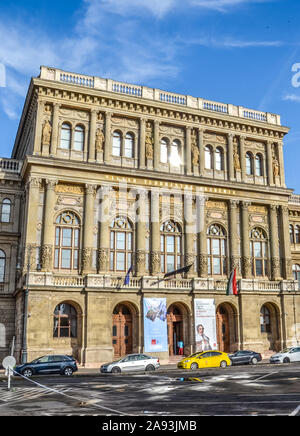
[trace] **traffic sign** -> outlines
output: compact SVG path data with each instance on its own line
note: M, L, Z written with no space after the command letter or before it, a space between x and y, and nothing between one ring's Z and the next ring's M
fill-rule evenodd
M15 367L16 363L16 359L12 356L9 356L7 357L3 360L2 365L4 368L5 369L10 369L8 368L13 369Z

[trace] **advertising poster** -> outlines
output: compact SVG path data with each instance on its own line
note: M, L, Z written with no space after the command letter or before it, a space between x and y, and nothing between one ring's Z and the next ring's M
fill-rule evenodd
M218 346L217 347L216 322L216 314L215 299L196 299L194 308L195 312L195 324L196 352L200 352L210 350L216 350Z
M167 319L167 315L166 298L144 298L144 342L145 352L161 352L168 351Z

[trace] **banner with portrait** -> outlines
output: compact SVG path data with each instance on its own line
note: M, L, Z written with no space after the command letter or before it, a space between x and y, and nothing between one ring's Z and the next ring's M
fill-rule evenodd
M211 350L216 350L218 347L217 343L216 322L216 308L214 299L195 299L194 304L195 322L195 326L196 352L199 352Z
M166 298L144 298L144 348L145 352L163 352L168 351L167 317Z

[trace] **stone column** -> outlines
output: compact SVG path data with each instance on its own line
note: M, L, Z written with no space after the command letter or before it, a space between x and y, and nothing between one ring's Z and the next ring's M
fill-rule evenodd
M266 145L267 149L267 166L268 180L268 184L272 186L274 185L273 176L273 166L272 147L272 142L270 141L268 141Z
M41 262L42 270L46 272L53 272L53 251L55 236L54 213L55 213L56 195L55 188L57 184L57 180L47 179L45 182L46 187L45 198L45 210L43 227L43 231L41 253Z
M237 269L237 274L241 276L241 272L239 272L239 262L238 239L238 220L237 222L238 213L239 209L238 208L239 202L236 200L230 200L229 204L230 210L230 219L229 223L230 233L230 267L231 271L235 269Z
M249 216L248 207L249 207L251 203L243 200L242 205L242 263L243 277L246 279L252 277L251 264L250 241L249 226Z
M95 152L96 132L97 112L95 109L92 109L90 113L90 117L89 136L89 147L88 162L95 162Z
M82 262L82 274L90 274L93 270L93 261L94 239L94 218L95 200L97 189L97 185L92 185L86 184L85 201L84 217L83 234Z
M289 230L289 210L287 206L283 205L280 208L280 243L282 260L283 268L283 275L285 279L289 280L293 280L293 276L292 267L293 264L291 252L291 248Z
M229 134L228 137L228 148L227 152L228 158L228 179L231 181L235 180L234 179L234 169L233 150L233 139L234 135L233 134Z
M184 265L187 266L194 264L195 260L194 243L194 236L196 231L195 227L195 223L193 219L193 196L192 192L184 192L184 217L185 229L184 233L185 241L185 260ZM188 273L186 277L191 277L195 275L194 267L192 267Z
M283 149L283 143L284 142L280 141L278 143L278 154L279 158L280 174L281 187L286 187L285 178L284 160Z
M105 140L104 159L104 163L105 163L109 164L111 161L111 151L112 145L111 140L112 142L111 133L111 123L112 113L110 112L106 112L105 129Z
M28 255L30 252L30 269L34 270L36 267L36 258L37 236L37 223L38 211L40 199L40 193L41 179L33 177L31 177L26 185L26 212L24 211L23 215L25 215L26 222L24 227L26 230L26 234L24 251L24 261L23 265L25 269L28 261Z
M103 186L101 190L100 218L100 236L99 241L98 264L98 273L107 273L109 270L110 240L110 231L109 227L110 223L109 221L110 193L110 188L107 186Z
M270 243L271 249L271 274L272 280L278 280L281 278L280 267L279 243L278 223L277 210L277 205L270 205L270 211L269 209L270 217L270 237L271 239Z
M146 128L146 120L145 118L141 118L140 121L140 131L139 150L139 168L141 169L145 169L146 165L145 150Z
M34 145L33 154L35 155L39 155L41 154L42 146L42 139L43 119L45 104L46 103L42 100L38 100L37 105L36 129L35 132Z
M52 156L56 156L58 143L58 136L59 118L59 114L60 104L58 103L54 103L53 106L52 131L51 144L50 155Z
M192 152L191 137L191 133L192 129L191 126L187 126L186 129L186 138L185 157L185 163L186 173L187 175L191 175L192 173Z
M136 246L136 276L143 276L145 273L146 249L146 215L147 199L148 201L147 195L147 191L140 190L138 193L138 199L137 197L138 204L136 221L137 223Z
M208 274L208 265L207 244L207 236L206 215L206 211L205 204L209 197L203 197L197 196L196 200L197 216L197 226L198 242L199 274L203 278L207 278Z
M154 170L158 170L159 169L160 161L160 140L159 142L160 133L159 128L160 130L160 122L157 120L155 120L154 123L154 160L153 164Z
M161 273L161 258L160 235L160 199L159 190L153 189L151 191L151 251L150 256L151 270L151 274L156 276Z
M245 182L246 178L246 168L245 149L245 136L241 135L240 138L240 151L241 169L241 176L242 182Z
M205 167L205 156L204 137L204 130L200 128L199 131L199 142L200 160L200 175L202 176L204 175Z

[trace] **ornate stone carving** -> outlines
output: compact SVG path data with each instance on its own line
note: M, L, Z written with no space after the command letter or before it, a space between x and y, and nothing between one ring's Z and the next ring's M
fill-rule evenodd
M50 145L51 141L51 138L52 128L50 123L49 120L46 120L43 126L42 133L42 144L45 145Z
M279 162L276 156L275 152L273 152L272 160L273 164L273 172L274 178L275 178L280 176L280 169Z
M42 269L45 271L52 271L53 267L53 247L54 246L46 244L48 245L43 245L41 246L40 255Z
M101 271L105 271L105 273L108 269L109 251L109 249L107 248L100 248L98 251L98 270Z
M238 270L239 270L240 262L240 257L238 256L231 256L230 258L230 262L231 270L237 269Z
M205 254L200 254L199 257L199 263L200 273L200 277L204 277L206 278L208 274L208 256Z
M247 278L250 276L251 270L251 258L246 256L243 256L241 260L242 260L242 265L243 275L246 279Z
M151 267L151 271L153 275L159 274L161 272L161 268L160 253L155 251L151 251L150 256Z
M277 279L280 275L280 259L278 258L274 258L274 256L271 260L271 275L273 279Z
M137 250L136 253L136 269L138 273L143 273L145 269L146 253L144 250Z
M84 248L82 251L82 267L83 271L90 271L92 268L93 250L92 248Z
M199 165L199 161L200 153L199 148L197 144L197 136L195 132L196 131L192 131L191 141L192 145L192 161L193 165Z
M239 154L238 149L238 145L236 144L235 143L233 147L234 169L237 171L241 171L241 166Z

